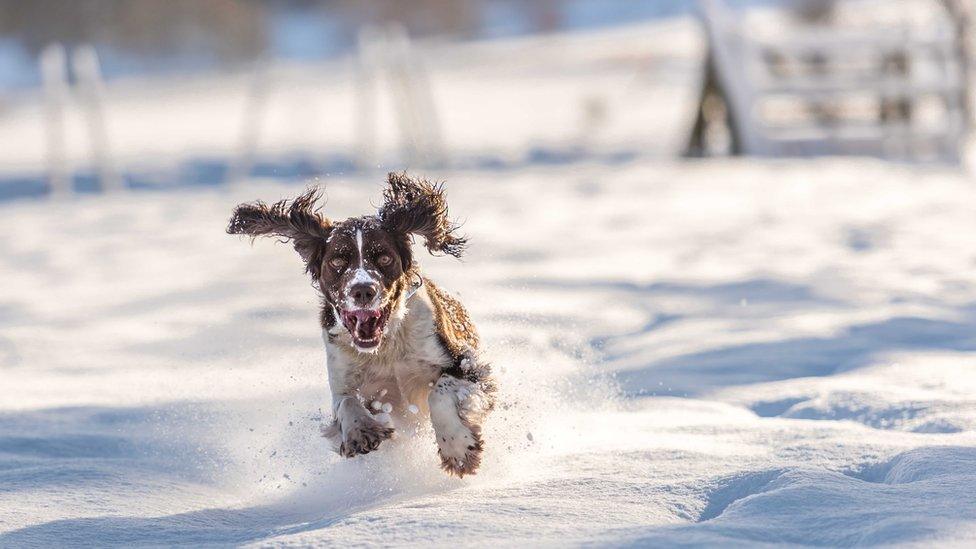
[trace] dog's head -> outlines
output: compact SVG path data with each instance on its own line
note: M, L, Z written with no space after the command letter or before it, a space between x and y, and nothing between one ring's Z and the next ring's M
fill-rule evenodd
M457 224L450 222L443 186L390 172L383 204L376 215L357 217L335 222L322 215L317 205L319 191L313 188L291 201L283 200L269 206L262 202L238 205L226 232L253 236L272 236L290 241L305 263L306 269L339 322L349 332L353 346L364 353L379 349L391 317L401 306L418 278L410 247L412 235L423 236L428 251L460 257L466 243L464 238L456 235Z

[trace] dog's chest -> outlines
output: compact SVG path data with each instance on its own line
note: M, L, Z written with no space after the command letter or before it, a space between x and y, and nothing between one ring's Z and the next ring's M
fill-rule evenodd
M378 353L366 355L359 354L356 358L355 375L360 395L369 402L389 403L396 409L407 409L415 405L418 410L425 410L427 398L431 385L438 379L444 366L449 364L450 360L437 336L432 312L424 300L415 300L410 309Z
M395 409L410 409L413 405L416 410L425 409L431 385L440 376L440 367L430 361L415 357L406 357L402 360L386 363L368 363L362 367L358 391L367 403L376 402L378 407L388 403Z

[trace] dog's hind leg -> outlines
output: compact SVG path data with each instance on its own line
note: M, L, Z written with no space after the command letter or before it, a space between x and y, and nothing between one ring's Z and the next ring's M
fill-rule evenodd
M469 376L463 378L445 372L436 382L428 398L431 420L437 440L438 450L444 470L459 477L469 474L474 474L480 465L483 446L481 435L481 426L484 419L493 406L493 385L488 377L480 378Z

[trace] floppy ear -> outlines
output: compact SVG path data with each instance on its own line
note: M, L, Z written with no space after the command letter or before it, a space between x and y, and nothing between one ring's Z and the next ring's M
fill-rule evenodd
M431 254L444 253L459 258L463 253L466 243L466 238L454 234L458 228L457 224L449 220L445 193L442 185L408 177L405 172L397 173L390 172L388 176L388 186L384 193L384 203L379 211L379 217L384 226L390 231L405 234L416 234L424 237L426 247Z
M327 246L327 239L331 231L331 222L319 214L316 205L321 192L316 188L312 188L291 201L282 200L269 206L261 201L243 204L236 207L227 228L227 233L251 235L252 239L261 236L273 236L292 241L294 247L306 264L306 270L314 279L318 279L320 273L321 261Z

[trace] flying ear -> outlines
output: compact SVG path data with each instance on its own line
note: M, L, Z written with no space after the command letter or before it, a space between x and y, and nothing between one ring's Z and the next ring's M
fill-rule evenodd
M463 253L466 243L466 238L454 234L459 225L449 220L445 193L442 185L408 177L405 172L398 173L390 172L388 176L388 186L384 193L384 203L379 211L379 219L388 230L405 234L415 234L424 237L426 247L431 254L443 253L459 258Z
M296 250L306 263L306 270L316 280L320 273L321 259L325 252L328 237L331 231L331 222L319 214L316 205L320 195L319 189L313 187L291 201L282 200L269 206L261 201L243 204L236 207L227 228L227 234L243 234L251 236L252 240L259 236L272 236L290 240Z

